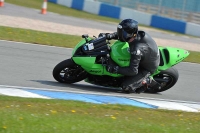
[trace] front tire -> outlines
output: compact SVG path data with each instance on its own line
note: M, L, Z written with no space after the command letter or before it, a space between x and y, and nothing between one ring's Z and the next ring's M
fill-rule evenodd
M158 74L153 77L155 81L156 81L161 84L161 87L159 88L153 88L155 87L149 88L151 89L147 91L153 93L165 91L169 89L175 85L178 80L179 76L178 70L176 68L172 67L170 68L166 70L162 71Z
M67 84L78 82L85 79L86 77L87 79L87 72L84 71L81 67L74 63L71 59L66 59L68 60L65 60L56 65L54 69L53 70L53 75L54 79L61 83L69 83Z

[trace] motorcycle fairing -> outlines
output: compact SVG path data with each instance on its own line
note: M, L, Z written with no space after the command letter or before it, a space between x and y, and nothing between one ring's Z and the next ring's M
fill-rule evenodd
M104 65L103 64L103 60L100 64L97 60L98 55L93 54L89 55L84 55L78 56L76 55L76 51L80 50L81 52L81 49L86 42L84 39L77 44L72 53L73 57L72 58L75 63L79 65L86 71L91 74L96 75L108 75L114 77L119 77L124 76L119 74L114 74L107 72ZM160 56L160 64L157 70L152 75L152 76L158 74L160 71L165 70L177 64L187 57L189 54L189 52L185 50L177 48L169 47L163 47L159 46ZM129 46L127 42L116 41L111 47L111 51L110 54L112 60L120 66L122 67L129 66L130 58ZM91 38L88 38L88 40L91 40Z

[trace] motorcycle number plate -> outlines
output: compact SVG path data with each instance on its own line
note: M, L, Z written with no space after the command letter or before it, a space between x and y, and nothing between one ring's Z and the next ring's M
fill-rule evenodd
M89 43L91 44L88 44L88 48L89 50L93 50L94 48L94 47L93 43Z

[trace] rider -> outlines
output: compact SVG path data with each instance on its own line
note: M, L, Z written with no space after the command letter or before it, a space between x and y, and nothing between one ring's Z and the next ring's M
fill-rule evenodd
M112 63L109 63L106 67L107 71L111 73L116 73L121 74L126 76L124 81L123 81L121 86L123 91L128 93L133 92L137 93L144 92L147 88L144 81L151 81L151 78L149 78L150 74L154 73L154 72L157 68L159 65L160 59L159 50L156 43L148 34L143 31L138 31L138 22L132 19L123 19L119 24L117 28L117 32L111 33L100 33L99 37L100 36L104 36L105 35L108 40L115 39L117 39L123 42L128 42L129 46L130 54L131 54L130 65L126 67L121 67L116 64Z

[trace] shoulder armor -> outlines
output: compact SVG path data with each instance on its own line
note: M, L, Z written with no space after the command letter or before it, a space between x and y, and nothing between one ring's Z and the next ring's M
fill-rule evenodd
M143 31L138 31L138 33L142 39L145 35L145 32Z

